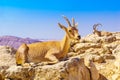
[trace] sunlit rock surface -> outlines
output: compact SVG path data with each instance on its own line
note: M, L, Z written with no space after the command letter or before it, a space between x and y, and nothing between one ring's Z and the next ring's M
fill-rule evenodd
M15 51L13 48L2 46L0 48L0 80L4 79L9 80L120 80L120 39L120 32L115 32L117 33L112 33L112 35L108 36L104 36L100 37L96 35L92 34L90 34L80 40L80 43L75 44L72 48L73 50L73 52L68 53L67 59L64 60L59 62L59 63L51 65L43 65L42 63L38 64L32 64L32 66L28 67L16 66L15 63L15 54L14 56Z

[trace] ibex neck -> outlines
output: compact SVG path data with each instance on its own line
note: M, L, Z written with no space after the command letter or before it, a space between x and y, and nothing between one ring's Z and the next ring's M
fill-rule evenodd
M64 57L68 52L70 48L70 40L67 36L66 34L61 42L61 48L62 54L61 52L61 57Z

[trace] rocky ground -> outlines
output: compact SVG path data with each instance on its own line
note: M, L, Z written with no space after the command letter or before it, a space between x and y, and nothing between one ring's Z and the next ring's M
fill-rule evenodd
M99 36L92 34L86 36L81 39L80 42L76 44L71 48L71 52L69 53L68 54L67 59L56 64L52 65L43 65L42 63L38 64L32 64L32 66L30 67L15 66L15 60L14 55L15 51L13 48L2 46L0 48L0 80L4 79L9 80L120 80L120 57L119 59L120 53L120 32L115 32L111 34L113 35L105 36Z
M99 72L100 73L105 76L108 80L120 80L120 57L119 59L120 55L120 32L114 32L116 33L112 33L112 35L108 36L102 36L100 37L96 35L92 34L85 36L87 37L82 38L80 43L76 44L74 47L75 53L78 53L76 54L84 58L89 59L93 61L96 67ZM76 56L75 54L71 56Z

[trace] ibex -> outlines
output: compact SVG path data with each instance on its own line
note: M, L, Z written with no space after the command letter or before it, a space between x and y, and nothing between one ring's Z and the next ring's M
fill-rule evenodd
M99 24L94 24L93 27L93 34L95 34L99 36L99 37L104 36L108 36L112 35L112 33L104 31L99 31L96 29L99 25L102 26L102 24L101 24L97 23Z
M32 62L34 63L47 62L49 64L54 64L58 62L60 61L58 60L62 60L65 56L66 58L67 52L68 54L70 47L70 43L71 45L72 41L77 40L79 41L80 37L81 38L78 32L77 25L74 20L74 17L72 20L72 26L69 20L68 21L67 17L64 16L64 18L67 22L68 23L68 27L66 27L63 25L59 23L58 22L59 27L65 31L66 33L66 34L62 40L60 41L52 41L42 42L38 42L30 44L22 44L18 49L16 52L16 64L19 65L23 65L24 63L28 63Z

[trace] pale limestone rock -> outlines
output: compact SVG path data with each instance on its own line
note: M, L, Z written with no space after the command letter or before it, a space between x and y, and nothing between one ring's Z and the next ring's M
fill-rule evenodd
M81 50L86 50L90 48L100 48L102 46L98 43L78 43L80 44L76 44L74 47L76 53L77 52Z
M100 41L100 37L96 36L98 35L91 34L89 36L88 34L85 38L84 36L80 41L80 42L85 43L99 43Z
M112 34L117 37L115 38L118 40L120 40L120 32L116 32Z
M94 62L101 63L105 62L105 61L104 57L96 54L92 54L86 53L88 54L84 55L85 59L86 59L90 60Z
M14 51L12 48L4 46L0 46L0 66L9 66L15 64L15 60Z
M89 59L91 58L85 57L85 61L84 59L85 64L88 68L91 74L90 73L91 79L92 80L98 80L99 79L99 75L98 71L92 61L92 60ZM97 75L94 75L95 74Z
M106 77L110 80L111 80L112 76L115 79L114 74L119 74L120 70L116 71L118 69L114 68L120 66L119 61L119 57L120 47L119 48L120 40L119 35L116 33L115 33L111 36L106 37L106 36L99 37L95 35L89 35L86 37L82 38L80 42L73 46L73 48L75 52L70 52L72 53L68 54L68 61L66 58L65 61L60 61L59 63L52 65L35 65L31 67L22 67L13 65L15 64L14 54L12 57L11 52L8 48L4 49L4 47L2 48L0 48L0 64L0 73L2 76L0 76L0 80L1 78L2 77L6 77L6 80L11 78L13 80L34 80L93 80L99 79L97 80L108 80L104 77ZM89 55L91 56L87 58L89 59L96 63L97 61L97 64L90 63L89 61L84 63L84 62L81 58L81 57L85 58L85 56L89 56ZM114 62L109 63L107 59L110 59ZM103 66L103 68L97 69L100 67L96 66L99 64L99 66ZM118 75L116 79L120 80ZM99 76L98 69L101 74ZM106 62L101 64L101 62L104 62L105 60ZM75 58L76 56L80 56L76 58ZM114 59L114 55L115 57L117 59ZM116 66L116 64L115 62L118 62ZM96 74L97 76L94 75ZM114 61L115 60L117 61ZM23 75L24 74L26 75ZM102 74L104 75L101 75Z
M111 54L105 54L103 55L104 59L115 59L115 56Z
M109 37L103 36L105 37L100 37L100 42L105 43L110 43L116 41L116 37L114 36L107 36Z
M12 66L6 70L5 77L9 79L9 78L14 80L15 79L28 80L33 80L34 78L34 70L35 72L34 68L30 68L32 67L28 68L24 67L24 68L20 66L12 65L14 66Z
M1 73L0 76L0 80L3 80L2 77Z
M119 72L120 70L120 60L117 59L114 63L114 65L116 68L116 72Z
M89 72L88 68L84 65L84 63L83 59L75 58L73 58L67 61L65 61L52 65L47 65L32 67L26 67L16 66L14 65L4 71L3 71L2 75L5 76L6 79L19 80L17 79L24 80L62 80L60 79L67 80L90 80L90 74L95 72Z
M117 73L113 75L111 80L120 80L120 74L118 73Z
M72 57L65 61L62 61L56 64L52 65L46 65L30 64L33 66L28 67L16 66L15 64L15 60L13 57L14 61L13 59L14 62L9 62L9 64L2 64L2 66L0 66L0 80L2 80L3 77L3 80L91 80L92 78L94 79L98 79L98 76L95 77L93 74L93 73L97 74L96 68L95 68L94 64L90 65L90 67L89 68L85 66L84 61L84 59L82 59L79 57L75 58L77 57ZM11 59L12 57L13 56L6 52L7 48L5 47L3 48L2 46L1 52L2 52L3 49L5 53L1 53L1 54L5 55L3 56L9 59L9 58ZM0 60L3 62L5 62L4 59L1 58ZM91 75L93 76L90 76Z
M114 49L113 53L116 59L114 63L115 67L116 67L116 71L119 72L120 70L120 45L119 45L115 48L117 49Z
M86 66L89 68L91 75L91 80L98 80L100 76L100 75L94 64L90 59L88 63L88 61L85 61Z
M120 56L120 45L118 45L113 51L113 53L116 57Z
M92 34L85 37L81 39L80 43L75 45L74 48L75 52L79 53L77 54L84 58L87 56L87 58L95 62L96 64L96 61L98 66L99 63L99 67L97 66L97 69L103 74L110 80L112 80L111 77L112 79L112 75L120 73L120 68L119 70L120 66L119 68L120 64L120 45L119 47L120 43L120 34L119 32L117 33L112 33L112 35L108 36L102 36L100 37ZM99 80L107 80L107 79L100 76ZM99 47L96 46L96 44L99 44ZM102 66L104 67L99 69L100 66ZM95 46L94 47L91 45L95 44ZM101 65L101 62L105 62L103 63ZM89 63L88 61L87 65ZM115 80L118 78L114 79ZM119 78L117 79L119 80Z
M116 40L118 41L115 41L111 43L107 44L103 44L103 47L107 47L112 49L112 50L116 49L117 45L118 47L120 43L120 40Z
M103 36L99 36L92 34L91 35L87 35L87 36L82 38L80 41L80 42L85 43L110 43L116 41L117 39L115 35Z
M99 79L97 80L108 80L106 77L101 74L99 74Z
M69 52L67 55L67 57L70 57L80 55L77 53L73 52Z
M90 48L86 50L85 49L85 53L87 53L99 55L101 56L105 54L112 54L112 52L107 48Z
M0 49L1 54L0 59L2 64L0 66L0 80L2 80L2 78L4 78L3 80L12 80L10 79L15 80L62 80L60 79L65 80L90 80L91 76L90 77L91 73L95 73L88 70L90 69L86 67L84 63L84 60L79 57L77 58L69 58L68 60L59 62L59 63L52 65L40 65L32 64L32 66L28 67L16 66L15 63L15 58L10 53L12 52L8 50L8 46L7 48L5 47L1 47ZM12 62L6 62L7 58L8 60L12 60Z

